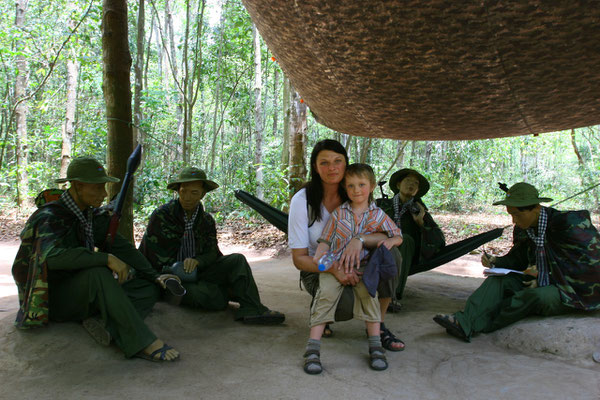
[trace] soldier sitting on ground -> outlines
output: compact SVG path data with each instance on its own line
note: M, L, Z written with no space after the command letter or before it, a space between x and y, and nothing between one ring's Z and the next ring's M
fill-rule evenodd
M429 192L430 184L426 178L414 169L405 168L395 172L391 177L389 185L395 196L391 199L378 199L378 206L384 210L396 223L403 233L404 240L399 249L402 256L402 266L400 270L399 284L396 290L396 298L401 300L408 276L426 271L427 267L420 267L420 263L427 261L436 255L445 245L444 235L428 211L421 198Z
M70 182L70 188L61 195L60 199L43 205L29 218L21 235L22 242L12 269L13 276L18 287L20 307L15 325L20 328L29 328L47 325L48 321L83 321L86 329L101 344L108 345L112 339L127 357L138 357L154 361L173 361L179 357L179 352L156 337L143 321L157 300L159 292L157 283L164 287L164 282L173 275L159 275L142 255L124 238L117 234L110 252L95 251L104 247L110 218L107 212L98 209L107 195L105 182L119 182L117 178L109 177L100 163L91 158L84 157L73 160L67 169L67 178L57 179L57 183ZM136 276L131 277L131 269Z
M147 229L140 245L140 249L157 271L170 271L176 262L182 262L181 268L178 272L186 292L181 301L183 305L210 310L222 310L226 308L230 299L239 302L240 306L235 313L235 319L247 324L278 324L283 322L285 318L284 314L270 310L261 303L260 296L249 265L245 257L241 254L224 255L220 252L217 241L216 225L212 216L204 210L201 200L209 192L219 187L216 183L207 179L205 172L196 168L190 167L182 170L178 178L168 184L167 188L178 193L179 197L156 209L151 215Z
M502 276L489 276L483 283L467 300L464 310L451 315L436 315L434 321L445 328L448 333L469 342L473 334L481 332L492 332L531 315L549 316L562 314L575 310L600 310L600 235L592 224L589 211L560 211L539 204L553 199L539 197L537 189L529 184L523 182L513 185L508 191L505 198L493 205L504 205L514 221L513 246L505 256L495 257L482 256L482 264L489 268L502 268L526 272L522 274L512 272Z

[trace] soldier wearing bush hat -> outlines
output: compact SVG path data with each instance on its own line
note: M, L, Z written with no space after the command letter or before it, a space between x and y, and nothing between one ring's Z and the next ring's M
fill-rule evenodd
M67 169L67 176L64 178L56 179L55 183L64 183L68 181L77 181L87 183L96 183L119 182L120 179L108 176L103 166L96 160L90 157L80 157L72 160Z
M403 234L403 242L399 249L402 256L402 264L399 277L399 282L396 292L396 298L401 299L409 275L428 270L419 265L427 265L426 261L435 256L445 245L445 239L443 233L429 212L421 198L426 195L430 188L428 179L417 171L410 168L404 168L395 172L390 178L389 185L394 194L393 199L381 199L378 205L392 218L401 229Z
M61 195L59 199L42 205L28 220L22 234L22 243L13 266L13 276L19 288L20 310L17 315L16 325L23 329L47 325L49 320L58 321L83 321L83 325L96 341L107 346L113 341L124 353L126 357L138 357L155 361L175 361L180 353L156 337L145 324L143 319L151 310L158 297L159 290L156 282L164 287L164 281L173 275L159 275L138 250L121 235L117 234L110 252L102 251L109 223L109 215L97 209L107 196L105 188L106 182L119 182L118 178L108 176L103 166L93 158L81 157L73 160L67 170L67 176L56 180L57 184L70 181L71 187ZM129 276L130 268L135 270L135 277Z
M523 272L489 277L467 300L464 310L451 315L438 314L433 320L446 329L447 333L470 342L472 335L481 332L491 332L516 322L530 315L552 316L576 310L592 311L600 309L600 235L592 223L588 211L559 211L550 207L544 207L540 203L552 201L551 197L540 197L538 190L531 184L520 182L509 188L504 198L492 204L504 205L515 226L513 234L513 246L504 256L490 257L484 252L481 261L485 268L501 268Z
M261 303L260 296L249 265L245 257L241 254L224 255L220 252L217 241L216 223L212 216L205 211L201 201L206 193L220 187L213 181L208 179L204 171L194 167L186 167L179 173L177 178L168 183L167 188L178 192L178 198L159 207L152 213L145 233L139 248L157 271L176 273L182 280L186 293L180 302L186 306L211 310L225 310L230 299L239 303L240 307L235 313L235 319L248 324L278 324L283 322L285 318L284 314L270 310Z
M198 181L203 183L203 186L207 192L217 189L220 186L212 180L208 180L205 172L201 169L193 167L185 167L180 173L176 179L168 183L167 188L171 190L178 190L181 183L191 182Z

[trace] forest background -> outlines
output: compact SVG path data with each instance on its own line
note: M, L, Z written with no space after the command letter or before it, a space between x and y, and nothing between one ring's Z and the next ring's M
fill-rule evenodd
M172 197L165 185L185 165L199 166L222 187L205 198L205 206L221 223L226 217L248 219L256 215L234 198L233 190L241 189L257 195L276 207L286 210L291 195L306 178L307 159L314 144L324 138L336 138L347 147L351 161L371 164L379 180L386 180L398 168L411 167L421 171L432 182L425 203L438 213L503 212L502 208L489 205L502 195L496 182L530 181L545 196L560 200L600 182L600 128L596 126L539 135L476 141L408 141L354 137L330 130L316 122L259 36L240 0L152 0L128 2L128 36L132 60L133 126L137 141L144 146L144 158L135 178L134 215L137 222L146 221L152 210ZM16 1L0 3L0 96L2 104L0 119L0 206L4 213L16 209L28 214L32 200L41 190L57 186L53 180L65 174L66 166L73 157L89 155L105 162L107 155L107 114L103 90L102 33L103 2L78 0L51 0L43 2ZM600 210L600 188L595 188L562 204L560 208Z

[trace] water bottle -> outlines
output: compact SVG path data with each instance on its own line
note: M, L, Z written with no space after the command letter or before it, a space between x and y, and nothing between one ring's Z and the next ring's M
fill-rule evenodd
M320 272L327 271L332 265L332 264L335 260L333 253L329 252L327 252L319 259L318 268Z

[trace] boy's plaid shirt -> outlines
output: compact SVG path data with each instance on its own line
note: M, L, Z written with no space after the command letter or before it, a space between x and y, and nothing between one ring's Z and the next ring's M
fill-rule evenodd
M324 242L330 245L330 251L336 255L336 259L338 259L349 242L356 236L360 234L367 235L374 233L385 233L388 237L401 236L401 231L392 219L381 209L373 202L369 206L362 214L356 215L350 206L349 202L345 202L333 211L329 220L324 228L321 236L318 242ZM368 250L363 248L360 257L362 259L368 254Z

